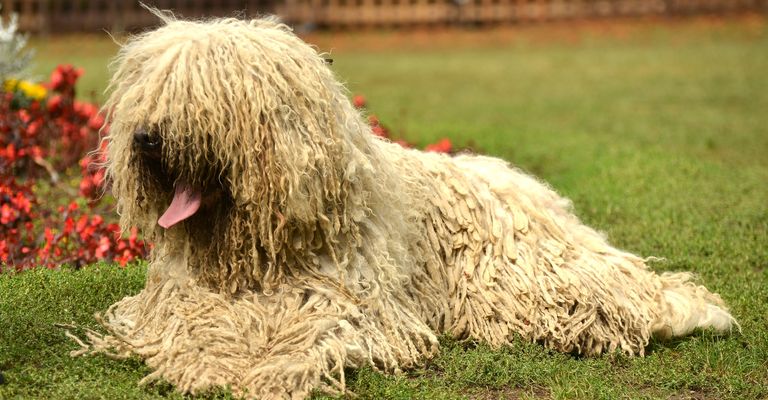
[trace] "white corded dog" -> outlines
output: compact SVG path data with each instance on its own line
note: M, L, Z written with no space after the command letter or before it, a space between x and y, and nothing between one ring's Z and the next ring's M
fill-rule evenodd
M582 224L569 210L571 205L544 184L497 159L468 155L453 157L410 150L375 137L321 56L274 19L183 21L159 12L166 25L131 39L119 52L109 100L108 170L123 228L138 226L154 245L145 290L112 306L101 320L110 333L104 337L90 332L91 350L118 356L140 355L154 371L147 379L164 378L186 393L228 384L239 394L259 398L306 397L311 390L344 391L344 368L370 365L386 373L416 366L437 353L437 335L444 332L501 346L519 336L557 350L591 355L616 350L641 356L651 336L680 336L702 327L725 332L736 324L718 296L691 282L689 273L657 274L647 268L643 259L611 247L601 235Z

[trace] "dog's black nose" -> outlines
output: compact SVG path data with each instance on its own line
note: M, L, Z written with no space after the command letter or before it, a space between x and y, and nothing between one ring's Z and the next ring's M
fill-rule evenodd
M139 129L135 131L133 139L134 139L134 143L144 150L154 150L158 149L160 144L159 137L150 135L145 129Z

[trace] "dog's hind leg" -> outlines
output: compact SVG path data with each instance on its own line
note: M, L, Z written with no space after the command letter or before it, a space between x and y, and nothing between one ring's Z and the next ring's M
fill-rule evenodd
M664 273L658 277L662 283L662 289L659 296L659 314L652 327L653 334L658 337L665 338L687 335L698 328L703 329L710 328L719 333L726 333L739 325L726 309L722 300L718 295L710 292L705 288L690 282L691 274L687 273Z

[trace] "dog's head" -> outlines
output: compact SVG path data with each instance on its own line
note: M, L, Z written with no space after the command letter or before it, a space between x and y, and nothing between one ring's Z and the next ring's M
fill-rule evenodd
M164 26L130 40L122 48L116 60L107 106L112 126L107 140L108 170L123 226L138 226L154 242L190 243L197 260L231 272L259 263L270 264L280 257L288 258L292 252L325 246L336 235L349 234L366 209L360 172L372 169L365 154L371 148L367 125L350 104L343 86L335 79L324 58L284 26L272 19L251 20L223 19L201 22L180 21L163 14ZM251 271L246 283L261 279L261 272Z

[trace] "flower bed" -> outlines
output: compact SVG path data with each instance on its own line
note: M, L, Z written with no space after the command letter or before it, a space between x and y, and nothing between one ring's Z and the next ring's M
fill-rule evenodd
M40 84L14 79L4 80L0 97L0 224L0 271L10 269L21 270L38 266L54 268L64 264L79 267L100 261L114 262L123 265L135 259L145 257L151 246L139 238L136 229L122 233L111 208L112 200L105 191L103 153L95 149L100 149L99 133L106 134L109 129L97 105L76 100L75 85L83 70L62 64L53 71L48 82ZM369 122L375 135L391 139L390 131L373 115L369 115ZM448 153L452 150L451 142L445 139L428 146L425 150ZM362 110L366 105L365 97L358 95L353 97L354 105ZM401 146L412 147L408 142L396 140Z
M52 267L67 264L78 267L104 260L123 264L146 255L148 247L133 230L122 238L119 226L113 220L109 197L104 195L104 171L99 167L99 153L88 153L97 147L99 140L99 130L109 131L96 105L75 100L75 83L83 71L64 64L55 69L47 83L39 84L12 79L3 82L4 92L0 99L0 262L0 270L12 268L20 270L41 265Z

